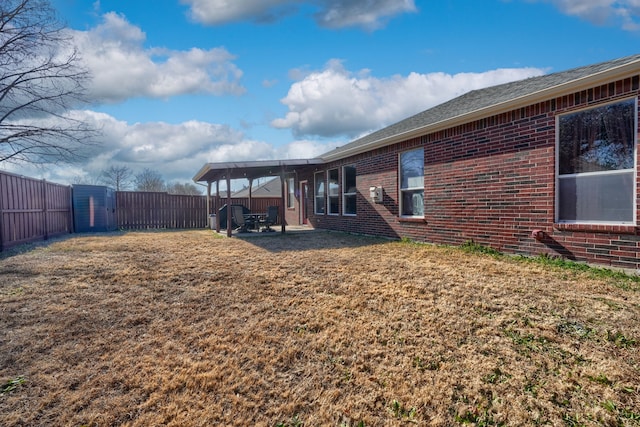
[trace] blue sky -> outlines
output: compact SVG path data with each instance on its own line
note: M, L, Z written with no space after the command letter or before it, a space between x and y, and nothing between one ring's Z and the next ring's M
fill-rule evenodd
M88 159L76 164L33 169L26 165L9 165L10 170L63 183L93 178L110 165L126 165L136 172L146 168L160 171L168 182L188 182L206 162L313 157L368 133L474 89L640 53L640 2L636 0L283 0L49 0L69 28L84 63L94 77L88 88L90 103L74 113L101 128L103 132Z

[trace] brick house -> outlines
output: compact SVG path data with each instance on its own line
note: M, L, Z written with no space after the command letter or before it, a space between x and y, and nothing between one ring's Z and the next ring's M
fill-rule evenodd
M637 215L640 202L637 171L638 157L638 100L640 93L640 54L597 64L473 91L361 138L309 161L288 161L276 171L283 179L283 197L287 198L284 216L288 224L306 223L319 228L444 244L458 245L471 241L508 253L531 255L544 253L570 259L640 270L640 228ZM224 170L229 175L229 164L207 164L193 180L212 182ZM273 170L274 162L248 162L242 172Z

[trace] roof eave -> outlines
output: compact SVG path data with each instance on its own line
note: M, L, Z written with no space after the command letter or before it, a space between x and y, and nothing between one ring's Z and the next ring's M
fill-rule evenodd
M234 162L206 163L193 178L193 182L207 182L206 175L223 175L228 171L247 169L245 170L258 169L262 169L270 167L275 167L302 166L318 164L324 164L323 160L319 158L314 158L310 159L295 159L273 160L252 161ZM217 174L211 171L218 171ZM212 179L209 181L213 181L216 179Z
M211 163L206 163L196 174L192 179L195 183L196 183L200 182L202 178L206 173L209 169L209 165L210 167Z
M634 61L624 65L597 73L513 99L434 123L358 146L332 154L319 157L326 162L335 161L387 146L393 144L460 125L515 109L530 105L598 85L598 84L620 79L631 75L638 74L638 65L640 61Z

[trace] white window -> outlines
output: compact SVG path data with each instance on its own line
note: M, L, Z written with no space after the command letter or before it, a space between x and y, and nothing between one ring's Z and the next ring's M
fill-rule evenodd
M588 223L635 224L635 168L637 124L637 107L635 98L560 116L557 120L557 201L556 218L557 222L580 223Z
M401 153L399 157L400 183L400 210L401 216L408 217L424 217L424 152L422 148Z
M295 178L291 177L287 179L287 208L291 209L295 207L295 196L294 179Z
M325 214L325 189L324 174L321 172L314 174L315 185L314 186L314 197L315 213L321 215Z
M355 166L343 166L343 183L342 187L343 193L343 215L356 215L356 201L357 197L356 178L356 170Z
M339 182L338 169L332 169L327 172L328 186L328 213L331 215L335 215L339 214Z

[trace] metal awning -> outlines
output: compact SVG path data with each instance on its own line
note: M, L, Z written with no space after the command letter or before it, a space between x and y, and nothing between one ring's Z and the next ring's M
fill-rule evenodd
M323 159L316 158L312 159L272 160L237 162L230 162L208 163L204 165L198 173L194 176L193 181L210 183L222 180L231 179L255 179L270 176L279 176L284 172L292 172L298 167L313 165L319 165L324 163Z

